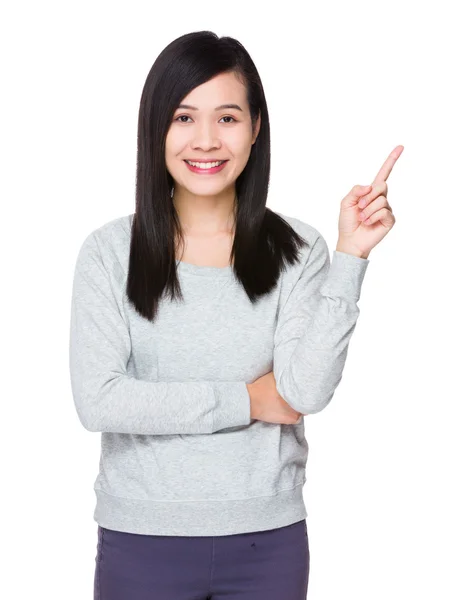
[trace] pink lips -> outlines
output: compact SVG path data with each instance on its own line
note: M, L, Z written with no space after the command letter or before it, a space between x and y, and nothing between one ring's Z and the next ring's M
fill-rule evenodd
M193 166L188 163L189 162L184 161L190 171L201 174L214 174L220 171L224 168L228 161L226 161L219 165L219 166L208 169L204 169Z

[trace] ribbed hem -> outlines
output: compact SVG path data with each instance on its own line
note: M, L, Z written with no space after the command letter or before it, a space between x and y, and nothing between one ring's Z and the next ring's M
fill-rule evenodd
M97 498L97 503L94 514L94 519L100 526L117 531L149 535L190 536L220 536L261 531L283 527L304 519L308 517L303 498L303 490L304 482L291 489L280 491L277 495L257 497L239 500L178 502L164 501L148 501L116 497L94 488Z
M336 296L358 301L360 297L362 285L367 268L371 260L334 250L333 252L332 259L327 278L322 288L322 293L325 295Z

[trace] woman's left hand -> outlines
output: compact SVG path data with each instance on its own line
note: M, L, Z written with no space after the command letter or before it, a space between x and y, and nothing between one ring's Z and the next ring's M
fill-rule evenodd
M395 223L395 218L387 199L387 179L397 160L405 148L400 145L395 148L384 163L375 178L371 186L355 186L341 202L341 210L339 218L339 236L336 250L353 254L366 259L370 252L387 234L392 228Z

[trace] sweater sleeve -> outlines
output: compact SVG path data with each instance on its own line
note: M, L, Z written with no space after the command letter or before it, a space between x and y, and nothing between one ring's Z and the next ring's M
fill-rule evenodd
M274 376L278 393L295 410L304 414L318 413L329 404L342 377L350 340L360 312L357 303L360 297L362 283L370 260L334 250L330 266L329 250L323 237L319 234L311 248L304 268L279 312L274 338Z
M131 351L131 342L128 327L113 293L109 277L93 231L83 242L75 264L71 306L69 356L71 387L76 410L82 425L90 432L113 432L144 435L199 434L211 433L229 427L250 424L250 399L245 381L228 381L153 382L132 377L127 374L127 365Z

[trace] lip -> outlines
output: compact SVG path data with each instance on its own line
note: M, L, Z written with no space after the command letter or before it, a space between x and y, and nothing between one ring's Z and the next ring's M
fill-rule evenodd
M214 175L212 174L218 173L224 169L228 160L226 160L219 165L219 166L206 169L205 168L197 167L191 165L186 161L188 160L184 160L185 163L188 169L193 173L199 174L203 176L210 175Z
M182 159L186 161L187 161L204 163L222 161L227 161L228 159L213 158L203 159L197 159L193 158L191 159Z

